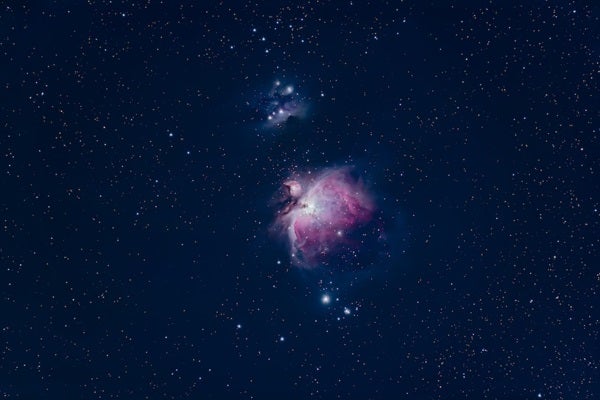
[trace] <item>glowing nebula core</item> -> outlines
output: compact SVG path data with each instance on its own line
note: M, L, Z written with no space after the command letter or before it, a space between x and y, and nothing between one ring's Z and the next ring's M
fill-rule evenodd
M346 250L350 251L360 245L360 240L354 236L357 230L372 221L375 208L374 202L361 181L353 176L350 168L345 167L325 170L312 179L291 179L283 183L286 193L286 199L281 203L285 206L279 211L275 225L278 231L285 236L289 243L293 263L300 266L313 267L321 263L326 264L332 256Z

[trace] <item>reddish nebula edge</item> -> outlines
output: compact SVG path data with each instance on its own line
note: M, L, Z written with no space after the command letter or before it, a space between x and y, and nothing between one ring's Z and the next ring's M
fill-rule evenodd
M296 265L310 268L329 261L341 252L360 246L360 242L352 236L357 230L372 221L375 210L375 203L362 181L353 176L351 167L327 168L313 176L295 177L284 182L283 185L286 193L282 208L278 213L275 223L276 231L280 233L289 244L292 263Z

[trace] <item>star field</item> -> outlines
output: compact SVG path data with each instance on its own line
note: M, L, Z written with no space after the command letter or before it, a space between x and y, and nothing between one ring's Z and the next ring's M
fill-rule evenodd
M0 119L2 128L0 162L0 397L8 399L270 399L274 398L355 399L595 399L598 395L598 314L600 225L598 128L599 8L591 3L576 1L510 2L422 1L372 2L54 1L25 3L9 2L0 6ZM352 169L374 201L368 228L355 235L331 222L330 240L353 240L334 257L305 269L294 262L289 245L272 237L273 220L305 188L289 186L300 171L307 180L329 169Z

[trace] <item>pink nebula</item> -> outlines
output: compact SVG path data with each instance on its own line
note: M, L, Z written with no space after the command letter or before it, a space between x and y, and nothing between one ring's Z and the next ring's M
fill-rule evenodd
M284 182L284 187L286 187L289 193L289 195L293 198L299 198L302 193L302 187L300 183L294 180Z
M343 248L348 249L361 244L351 236L357 229L372 221L375 208L374 202L361 181L354 178L349 168L345 167L326 170L312 179L296 179L285 181L284 186L287 190L287 202L279 213L275 226L283 233L289 242L293 264L312 267L320 263L327 263L331 256L340 252Z

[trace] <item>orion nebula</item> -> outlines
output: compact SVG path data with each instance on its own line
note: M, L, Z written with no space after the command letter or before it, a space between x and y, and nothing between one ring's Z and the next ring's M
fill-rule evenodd
M299 266L314 267L320 264L327 264L336 256L346 256L357 252L362 243L360 231L372 221L375 209L375 203L362 182L352 174L351 167L326 169L314 177L296 177L283 182L284 194L274 227L288 242L291 253L292 263Z

